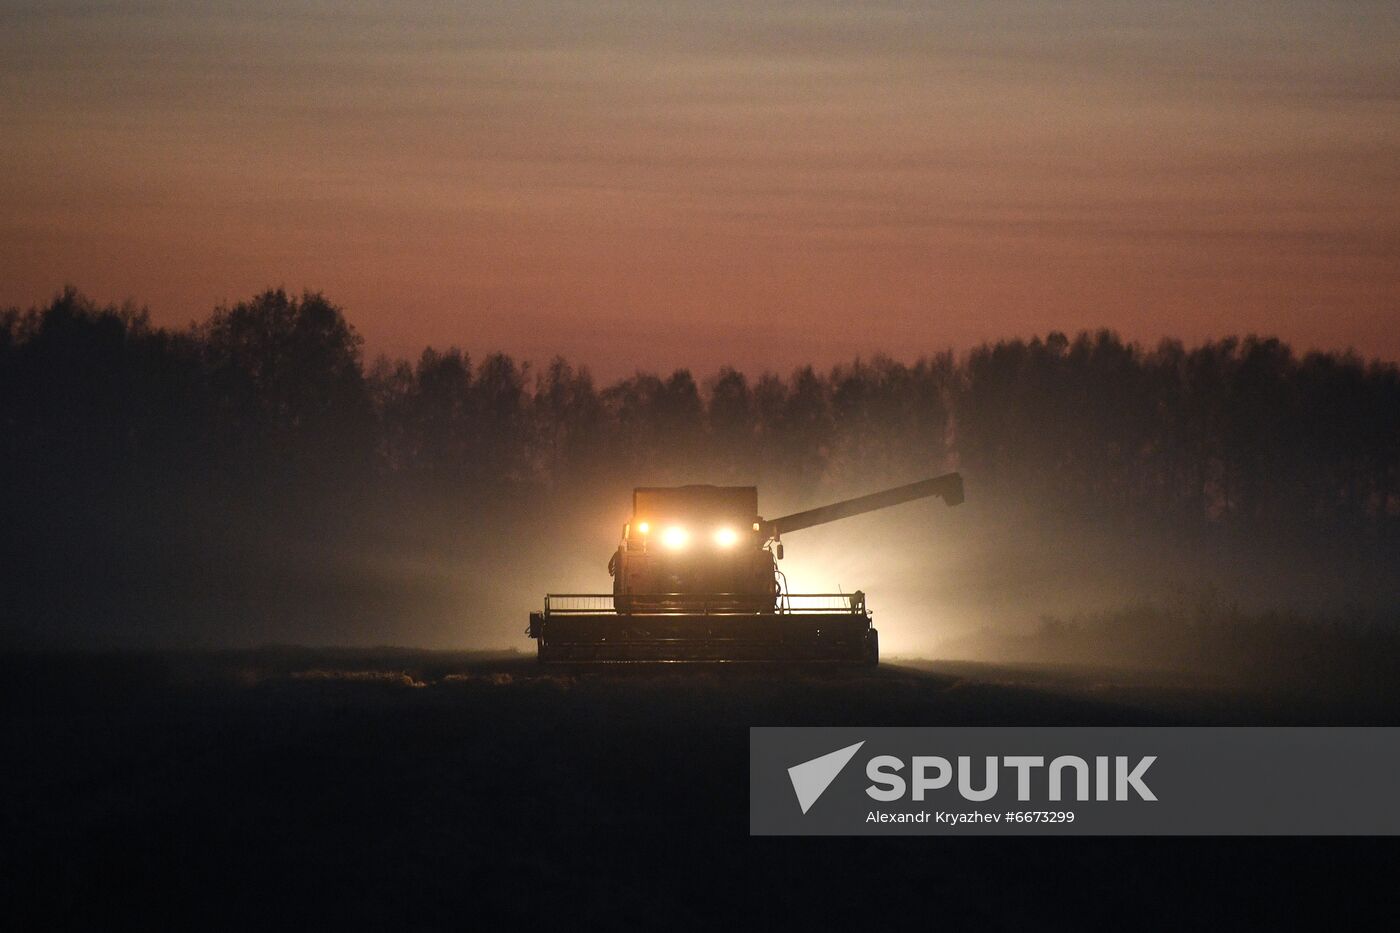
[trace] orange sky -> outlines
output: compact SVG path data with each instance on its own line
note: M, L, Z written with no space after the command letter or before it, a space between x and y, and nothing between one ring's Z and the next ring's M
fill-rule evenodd
M1107 326L1142 340L1268 331L1298 343L1400 357L1400 4L1388 3L867 3L588 2L272 3L0 3L0 304L32 305L70 282L100 300L138 299L162 322L182 323L269 285L318 288L346 307L372 353L415 354L425 343L505 350L537 361L562 352L605 373L732 362L752 370L886 351L903 358L993 337Z

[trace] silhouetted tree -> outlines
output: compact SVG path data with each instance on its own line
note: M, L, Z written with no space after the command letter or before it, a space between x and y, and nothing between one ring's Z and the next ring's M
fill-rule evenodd
M537 379L532 413L536 427L536 440L539 450L538 470L551 485L585 486L596 478L595 473L605 462L600 446L604 416L603 408L587 368L574 369L564 358L555 358Z
M221 435L235 448L230 451L234 463L275 473L278 463L294 464L298 470L316 472L360 462L372 448L370 399L360 362L361 340L338 308L318 293L307 292L297 299L278 289L265 292L246 302L216 310L199 334L206 353L208 376Z
M741 483L753 482L758 472L757 453L758 415L753 394L744 375L730 367L723 367L709 386L708 427L713 449L711 462L716 474L726 482Z

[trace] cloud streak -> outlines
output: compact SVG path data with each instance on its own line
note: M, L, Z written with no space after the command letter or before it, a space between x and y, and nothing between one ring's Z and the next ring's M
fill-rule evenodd
M827 360L873 350L927 350L1001 334L1106 325L1140 338L1263 329L1307 345L1355 344L1368 352L1400 357L1393 326L1400 264L1400 20L1390 4L992 3L929 9L926 4L478 3L299 3L0 4L0 273L0 302L28 304L71 280L94 294L149 300L158 319L184 320L270 283L324 288L349 306L375 348L405 353L426 342L500 347L529 356L599 354L595 328L638 335L605 344L618 366L788 363L786 345Z

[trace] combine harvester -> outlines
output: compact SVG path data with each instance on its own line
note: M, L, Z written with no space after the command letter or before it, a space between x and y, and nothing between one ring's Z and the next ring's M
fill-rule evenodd
M789 594L776 562L783 557L782 535L922 498L939 497L950 507L963 502L962 476L952 473L768 521L758 515L757 487L690 486L635 489L633 514L607 567L613 578L613 594L547 594L542 612L531 613L528 634L537 641L540 663L597 664L636 662L838 662L877 665L878 637L861 591L848 594Z

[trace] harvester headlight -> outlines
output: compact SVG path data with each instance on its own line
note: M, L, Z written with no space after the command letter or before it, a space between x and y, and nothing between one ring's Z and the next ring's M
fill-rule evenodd
M689 532L684 528L680 526L670 526L663 531L662 536L662 544L667 548L673 550L681 550L686 546L689 540Z
M720 527L714 533L713 538L715 545L721 548L729 548L734 546L738 540L738 534L732 527Z
M638 523L637 530L642 535L649 535L650 527L648 522L643 521Z

